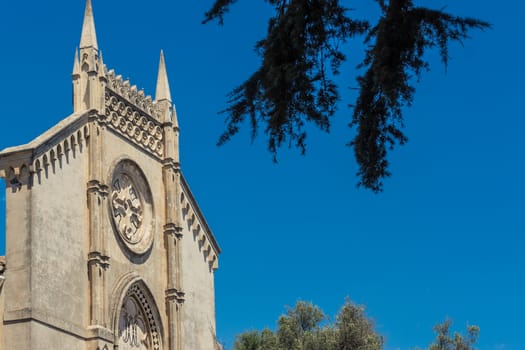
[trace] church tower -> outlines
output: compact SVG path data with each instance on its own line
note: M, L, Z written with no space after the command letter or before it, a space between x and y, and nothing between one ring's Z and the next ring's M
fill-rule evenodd
M179 129L176 112L172 100L164 54L161 50L155 99L106 67L99 49L91 0L87 0L80 42L73 64L73 113L28 144L5 149L0 154L0 175L6 181L6 256L0 258L0 350L65 350L213 350L217 348L215 329L214 272L218 266L219 247L182 173L179 158Z

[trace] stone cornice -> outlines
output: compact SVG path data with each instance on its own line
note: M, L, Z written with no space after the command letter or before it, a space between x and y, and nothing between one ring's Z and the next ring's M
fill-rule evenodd
M26 144L18 146L6 148L0 152L0 161L14 156L20 154L31 153L35 159L64 140L68 136L79 129L87 123L89 116L96 112L95 110L91 110L80 113L73 114L64 119L38 137Z
M80 113L72 114L29 143L24 145L8 148L0 152L0 177L5 178L9 184L16 185L28 183L27 179L31 174L35 173L39 175L41 171L46 170L47 177L47 168L51 166L54 170L56 160L61 161L64 156L68 159L70 152L74 155L86 145L89 134L89 129L86 125L91 117L96 114L96 110L91 110Z
M211 269L218 269L218 256L221 252L220 248L205 218L197 204L197 203L183 175L181 173L181 184L183 193L180 199L182 211L183 220L186 221L190 230L193 234L199 245L199 248L207 261Z

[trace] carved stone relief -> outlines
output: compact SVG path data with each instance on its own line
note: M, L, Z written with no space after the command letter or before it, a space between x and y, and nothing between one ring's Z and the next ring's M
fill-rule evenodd
M140 349L148 350L152 349L152 342L150 332L149 333L147 322L141 309L133 297L128 297L125 301L120 313L119 322L119 349L122 350L142 350Z
M121 76L116 74L114 70L111 70L107 72L108 83L107 87L114 92L120 96L124 98L150 115L155 118L159 120L160 114L159 109L151 97L145 95L143 90L138 90L136 86L131 86L131 83L127 80L123 80Z
M110 192L110 210L114 228L121 240L128 249L137 254L144 254L151 246L153 238L152 230L153 222L153 213L152 198L150 190L146 180L142 172L135 163L129 160L124 160L117 165L113 173Z
M145 295L149 293L144 293L139 283L135 283L128 290L123 300L119 314L117 327L118 345L119 350L163 350L163 343L160 331L161 327L158 311L153 300Z
M129 176L121 173L116 175L116 177L113 182L112 203L113 211L113 215L117 229L123 238L130 243L134 244L139 242L142 237L139 233L143 219L142 203L138 192Z
M128 139L154 155L162 157L164 153L163 134L159 121L146 114L109 90L107 90L105 94L106 117L108 118L108 126L119 133L123 135Z

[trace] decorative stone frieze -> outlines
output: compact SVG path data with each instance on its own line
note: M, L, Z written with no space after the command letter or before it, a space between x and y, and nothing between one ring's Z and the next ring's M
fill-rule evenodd
M157 105L149 95L145 95L144 90L138 90L135 85L131 86L129 80L123 80L121 75L116 75L114 70L107 71L107 88L111 90L116 94L125 99L133 105L141 109L142 111L160 121L160 111Z
M79 152L82 152L87 143L87 139L89 135L87 127L81 127L77 130L60 130L46 142L37 147L32 147L33 145L22 146L19 152L24 152L26 155L2 166L0 170L0 177L6 179L6 185L10 187L15 191L19 190L24 185L32 185L33 179L33 175L36 175L38 183L41 183L42 179L60 170L66 164L70 162L71 158L75 158Z
M138 108L133 104L109 90L106 90L105 101L107 125L145 150L159 157L163 157L164 153L163 132L159 121Z

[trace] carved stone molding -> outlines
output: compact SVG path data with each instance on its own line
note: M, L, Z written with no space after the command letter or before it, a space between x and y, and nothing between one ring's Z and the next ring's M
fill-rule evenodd
M31 186L31 181L32 167L25 164L20 165L6 168L0 172L0 177L5 178L6 186L11 188L13 192L17 192L25 185Z
M183 235L183 228L171 223L164 226L164 231L165 235L170 236L175 236L178 240L182 239Z
M104 269L110 268L109 267L109 265L110 257L107 256L99 252L95 251L96 252L90 252L88 255L88 265L96 265Z
M180 172L180 164L179 162L175 162L172 158L165 158L163 162L163 169L167 169L172 170L175 172Z
M109 189L107 185L104 184L97 180L90 180L87 185L87 192L90 193L94 193L99 195L103 197L107 197L109 193Z
M177 290L176 288L169 288L171 289L167 289L165 293L166 299L168 301L174 301L180 304L184 303L185 299L185 292Z

